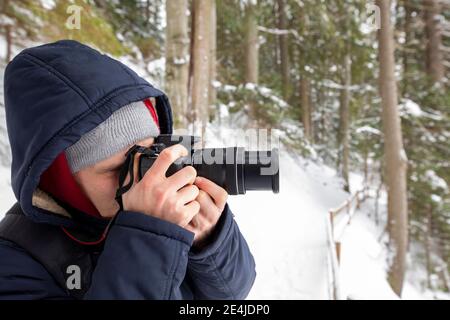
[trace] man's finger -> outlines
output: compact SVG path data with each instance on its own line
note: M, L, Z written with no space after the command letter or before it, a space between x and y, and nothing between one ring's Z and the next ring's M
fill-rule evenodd
M189 224L193 217L199 213L200 208L200 204L196 201L194 200L184 206L185 211L186 215L185 226Z
M199 215L205 215L208 219L209 220L213 220L214 215L216 215L217 210L217 206L209 194L202 190L199 190L199 193L196 199L199 203L201 207L201 211Z
M212 198L217 206L221 209L224 207L227 200L228 194L225 189L222 188L210 180L206 178L202 177L197 177L194 182L199 188L199 189L203 190L212 197Z
M193 233L194 233L194 241L197 240L198 236L199 236L198 231L195 227L190 224L187 224L184 228L189 231Z
M175 191L180 189L186 185L189 184L193 184L195 180L197 173L195 169L192 166L188 166L178 171L174 174L167 178L166 183L170 188L175 188Z
M146 176L148 172L148 174L152 176L165 177L166 172L172 163L180 157L187 156L188 152L186 148L180 144L177 144L163 150L153 164L151 168L147 171Z
M179 196L182 203L185 204L186 204L196 199L199 193L199 190L197 186L193 185L188 185L190 186L186 186L178 191L178 196Z

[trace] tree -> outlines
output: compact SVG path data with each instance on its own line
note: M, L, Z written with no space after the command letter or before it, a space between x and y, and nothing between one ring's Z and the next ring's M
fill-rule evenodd
M214 81L216 81L217 69L217 9L216 0L211 0L210 25L210 52L209 56L210 60L209 67L209 81L208 102L210 109L210 113L214 112L212 109L215 103L217 94L215 88Z
M245 33L246 31L245 40L246 62L245 82L257 84L259 75L259 56L258 33L258 27L256 15L256 5L250 1L245 5Z
M288 101L289 90L290 86L289 63L289 42L287 30L288 24L287 26L286 5L285 0L277 0L278 14L278 27L280 30L279 38L280 56L281 68L282 88L283 98Z
M256 12L256 2L248 1L245 5L245 51L246 55L245 76L245 82L247 83L258 84L259 80L259 55L258 32L258 26ZM249 123L252 126L258 123L257 108L255 101L249 101L249 112L250 116Z
M344 180L344 191L350 191L349 180L349 159L350 153L349 138L350 116L350 105L351 95L350 88L352 79L351 78L352 75L351 70L352 63L351 56L351 45L352 37L350 20L346 13L345 3L341 2L339 8L342 21L341 23L344 28L343 33L345 35L344 39L343 50L344 51L342 65L342 88L340 98L339 123L338 136L339 158L340 173Z
M305 75L302 75L300 79L300 93L302 113L302 119L304 130L305 137L308 141L313 142L313 132L312 117L312 113L310 99L310 84L308 80Z
M398 108L397 86L395 76L394 42L393 31L391 24L391 1L381 0L377 0L376 3L380 9L381 21L381 27L379 31L379 54L380 74L379 79L380 91L382 102L382 117L384 141L385 175L388 192L388 219L389 245L392 258L389 262L388 280L395 293L401 296L406 265L406 256L408 236L407 188L406 178L407 170L407 161L406 154L403 147L403 141Z
M350 191L349 186L349 155L350 151L349 140L350 104L350 96L351 74L351 61L350 52L348 52L344 55L343 70L343 87L341 91L340 102L340 110L339 125L338 140L340 152L339 161L340 159L341 174L344 180L344 190Z
M161 11L164 10L161 0L152 0L150 6L150 2L141 0L140 1L118 0L114 1L96 0L95 2L102 10L116 32L129 41L132 41L139 49L144 58L149 61L160 57L162 53L164 36L159 27L162 22L162 16ZM179 2L175 0L175 3Z
M193 0L194 9L193 22L194 27L192 37L193 41L192 46L192 91L191 95L192 99L192 106L194 113L194 132L197 132L199 125L203 136L206 128L206 124L208 120L208 94L210 82L210 46L211 6L211 0Z
M303 125L305 138L310 142L314 142L314 138L312 116L312 107L310 93L311 88L309 79L308 78L305 69L307 53L305 49L305 46L297 44L298 58L298 71L300 74L299 79L299 86L300 104L302 113L301 117ZM299 14L298 29L303 31L306 35L308 32L308 18L305 14L305 8L300 8Z
M188 83L189 61L188 17L187 13L188 9L188 0L172 0L166 2L166 14L167 18L166 37L166 77L165 82L167 94L170 98L172 107L174 111L174 121L176 127L185 127L187 124L186 120L188 100Z
M425 11L426 9L425 18L427 39L426 54L427 71L431 79L434 83L442 81L444 74L443 55L441 50L442 40L442 32L439 18L441 11L439 0L424 0Z
M16 21L11 16L12 12L9 0L3 0L0 2L1 14L0 19L1 23L0 23L3 28L5 37L6 43L5 62L9 62L12 57L12 50L13 40L12 31L15 26L16 28Z

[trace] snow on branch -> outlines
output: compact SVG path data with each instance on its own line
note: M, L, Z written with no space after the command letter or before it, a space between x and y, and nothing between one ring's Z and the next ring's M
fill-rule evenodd
M296 40L301 41L304 39L299 35L297 31L292 29L283 29L271 28L267 28L262 26L258 26L258 29L259 31L275 35L289 35L289 34L293 35Z

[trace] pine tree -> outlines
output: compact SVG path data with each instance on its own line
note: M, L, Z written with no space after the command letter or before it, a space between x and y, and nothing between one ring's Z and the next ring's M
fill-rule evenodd
M382 114L384 138L384 154L386 166L385 168L388 191L388 226L390 246L392 258L389 262L389 281L395 293L400 296L402 291L406 265L406 256L408 237L408 219L406 179L407 167L407 159L403 146L401 126L398 110L397 86L394 72L395 68L394 46L393 29L391 25L391 10L390 5L391 1L377 0L381 15L381 27L379 31L379 52L380 74L380 93L382 100Z
M175 126L184 128L187 124L188 88L189 56L188 18L188 0L172 0L166 2L166 14L167 18L165 54L166 58L166 76L165 81L167 94L170 98L174 116Z

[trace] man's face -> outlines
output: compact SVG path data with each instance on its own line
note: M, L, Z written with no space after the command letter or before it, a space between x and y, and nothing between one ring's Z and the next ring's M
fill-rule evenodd
M102 217L113 217L119 209L119 206L115 199L115 194L118 187L118 180L120 168L124 162L126 152L132 147L130 146L120 152L92 166L83 169L74 174L75 179L81 188L98 210ZM148 147L152 145L154 138L150 138L137 142L138 145ZM137 171L137 161L135 161L135 174Z

